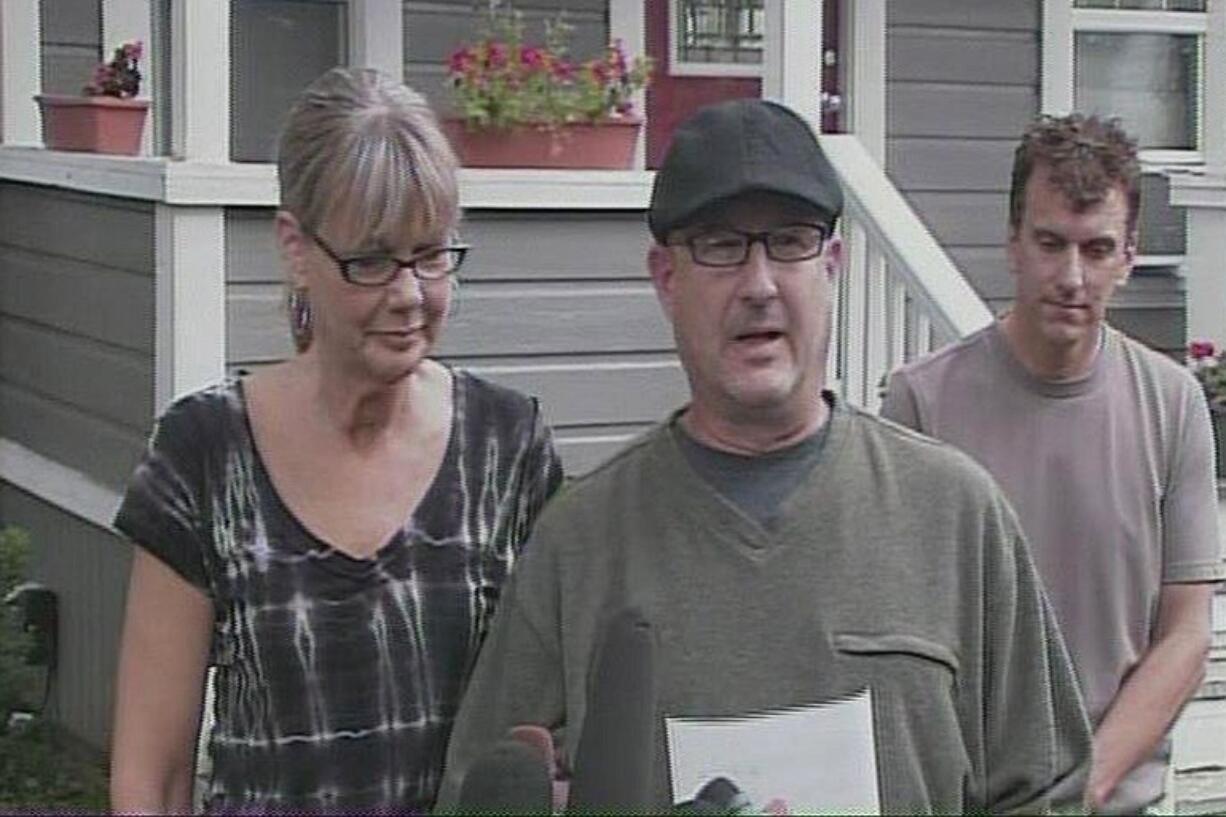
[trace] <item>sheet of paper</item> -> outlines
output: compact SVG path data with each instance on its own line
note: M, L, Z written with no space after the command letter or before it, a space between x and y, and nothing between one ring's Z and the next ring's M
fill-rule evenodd
M791 814L880 812L871 692L867 689L849 698L812 705L728 718L666 718L666 725L672 782L677 802L689 801L702 786L719 775L727 778L745 793L759 812L772 800L783 800Z

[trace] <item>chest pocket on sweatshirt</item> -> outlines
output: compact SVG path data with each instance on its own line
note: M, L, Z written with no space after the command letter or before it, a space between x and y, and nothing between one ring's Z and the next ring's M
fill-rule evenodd
M963 812L963 782L970 770L969 755L963 742L957 688L961 666L957 655L943 644L911 634L834 632L832 639L843 679L873 689L874 731L876 735L882 803L886 811L908 811Z

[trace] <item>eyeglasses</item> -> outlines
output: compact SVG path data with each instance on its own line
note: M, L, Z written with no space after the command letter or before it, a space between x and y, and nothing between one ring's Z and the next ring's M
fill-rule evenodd
M461 265L469 246L461 244L430 248L417 253L406 260L389 255L377 254L341 257L321 238L313 232L304 230L305 234L311 238L338 267L341 275L347 282L360 286L374 287L383 286L394 280L401 269L409 269L417 280L425 282L441 280L456 272Z
M821 252L829 233L829 227L817 224L799 223L782 226L765 231L751 232L722 227L707 229L689 236L681 242L687 246L695 263L710 267L734 267L743 264L748 260L753 243L762 243L768 258L777 262L799 262L817 257Z

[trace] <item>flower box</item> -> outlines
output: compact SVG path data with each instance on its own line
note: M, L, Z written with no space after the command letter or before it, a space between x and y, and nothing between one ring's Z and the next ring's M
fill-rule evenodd
M633 117L609 119L593 123L573 123L555 126L518 126L502 129L473 129L458 119L444 120L443 127L463 166L475 168L616 169L630 169L633 165L635 146L642 121Z
M149 104L148 100L126 99L107 96L82 96L40 95L35 98L41 106L44 143L48 149L71 151L85 151L109 154L135 155L139 152L142 134Z

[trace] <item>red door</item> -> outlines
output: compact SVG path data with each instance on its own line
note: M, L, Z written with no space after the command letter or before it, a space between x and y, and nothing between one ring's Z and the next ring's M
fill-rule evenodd
M760 96L761 80L754 76L722 76L676 75L672 71L669 37L669 5L680 0L645 0L646 52L656 61L652 84L647 91L647 115L646 160L648 168L656 168L662 159L676 127L696 110L704 105L728 99ZM838 97L839 73L838 59L830 58L837 53L840 25L840 0L823 0L823 49L828 58L823 60L822 87L824 94L832 98ZM823 109L823 131L837 132L841 125L837 104Z

